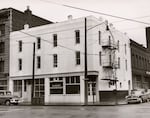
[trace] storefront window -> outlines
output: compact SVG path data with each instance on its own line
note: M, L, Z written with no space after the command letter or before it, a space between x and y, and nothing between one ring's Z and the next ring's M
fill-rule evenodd
M62 77L58 77L60 78L50 78L50 94L63 94L63 81Z
M7 90L7 80L0 80L0 90Z
M80 77L78 76L74 76L70 77L66 77L66 94L80 94Z
M36 79L34 80L35 86L34 84L35 88L35 97L43 97L44 95L44 79L42 78L40 79Z

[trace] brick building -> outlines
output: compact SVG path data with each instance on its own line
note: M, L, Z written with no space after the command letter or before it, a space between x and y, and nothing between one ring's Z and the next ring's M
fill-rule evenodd
M133 89L150 89L150 28L146 28L146 35L147 47L142 46L144 45L139 44L136 42L132 40L130 40L131 52L131 57L132 71L132 75Z
M9 67L9 51L10 43L9 39L10 32L15 31L22 29L23 29L25 24L29 24L29 27L33 27L43 25L52 23L52 22L34 15L33 15L31 10L28 8L23 12L17 10L12 8L7 8L5 9L1 9L0 12L0 90L4 90L8 89L8 85Z

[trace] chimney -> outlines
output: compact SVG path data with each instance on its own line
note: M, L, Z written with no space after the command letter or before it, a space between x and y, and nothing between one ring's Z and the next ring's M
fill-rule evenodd
M68 15L68 20L72 20L73 18L73 16L72 15Z
M27 24L24 25L24 30L25 30L29 29L29 25Z
M27 6L27 8L24 12L26 20L25 19L25 24L29 24L30 26L31 21L32 17L31 19L32 15L32 11L31 11L29 6Z

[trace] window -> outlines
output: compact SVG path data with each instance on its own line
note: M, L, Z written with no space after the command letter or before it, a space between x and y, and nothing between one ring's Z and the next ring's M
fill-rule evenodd
M37 49L40 49L41 47L41 38L39 37L37 37Z
M58 65L58 59L57 54L53 54L53 67L57 67Z
M19 52L22 52L22 41L19 41Z
M76 44L79 44L80 42L80 32L81 31L77 30L75 32Z
M22 68L22 59L18 59L18 68L21 72Z
M99 44L101 44L101 31L98 31L98 34Z
M4 61L0 61L0 72L4 72Z
M53 46L56 47L57 47L57 34L54 34L53 37Z
M80 51L76 51L76 65L80 65Z
M0 53L4 53L5 49L5 43L4 42L0 42Z
M35 94L34 92L35 97L43 97L44 95L44 89L45 91L44 86L44 79L42 78L38 79L35 79L34 82L35 90Z
M22 80L14 80L14 90L13 88L14 92L19 92L20 91L21 93L22 89Z
M118 39L117 45L118 49L118 53L120 49L119 50L120 45L119 47L120 43Z
M78 76L73 76L69 77L66 77L66 94L80 94L80 77Z
M101 52L99 52L99 62L100 66L102 63L101 60L102 62L101 57Z
M118 57L118 68L120 68L120 57Z
M37 56L37 68L40 69L41 67L41 57L39 56Z
M54 78L50 78L50 94L63 94L63 81L62 77L58 77Z
M0 36L6 35L5 34L5 24L0 24Z
M127 52L127 48L126 50L127 47L125 43L125 55Z
M0 80L0 90L7 90L7 80Z
M125 66L127 72L128 67L127 66L127 58L125 61Z

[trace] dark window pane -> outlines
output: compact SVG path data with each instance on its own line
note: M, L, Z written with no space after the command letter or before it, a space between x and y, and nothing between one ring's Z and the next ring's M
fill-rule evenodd
M75 83L75 80L74 82L75 78L75 77L72 76L71 79L71 83Z
M69 77L66 77L66 83L69 83Z
M50 89L50 94L63 94L63 89Z
M40 84L44 84L44 79L40 79Z
M80 85L66 85L66 94L80 94Z
M80 83L80 77L78 76L76 76L76 83Z

